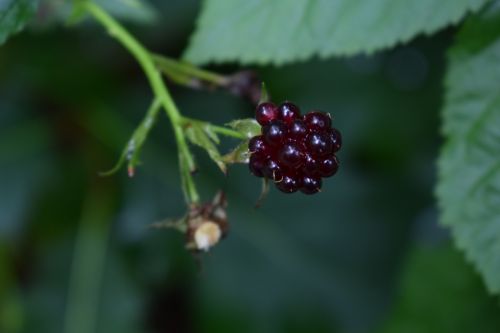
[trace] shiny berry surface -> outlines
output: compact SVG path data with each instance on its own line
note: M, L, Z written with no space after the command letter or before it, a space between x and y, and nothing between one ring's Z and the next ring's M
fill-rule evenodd
M322 184L321 177L316 177L306 176L302 178L302 183L300 189L301 192L307 194L314 194L320 191Z
M324 158L318 166L318 168L319 174L323 177L330 177L334 175L337 171L339 166L337 158L334 156L331 156Z
M290 143L285 143L281 149L279 155L279 160L287 167L291 168L295 168L303 164L305 159L305 155L304 152L298 144Z
M272 146L279 146L283 143L287 133L287 127L282 121L278 120L273 120L262 128L262 132L266 143Z
M257 153L251 155L249 161L249 168L252 173L253 174L258 177L264 177L264 173L263 173L266 162L265 156Z
M299 178L294 175L284 175L280 182L275 182L277 188L281 191L285 193L293 193L299 190L301 184L300 183L300 178Z
M319 173L319 164L318 160L309 153L305 153L305 158L303 172L308 175L318 175Z
M304 121L311 130L319 131L323 131L328 129L331 128L331 118L329 114L323 112L313 111L315 112L310 112L304 116Z
M271 103L261 103L256 109L256 119L262 127L262 134L251 138L248 145L250 155L249 166L251 173L258 177L264 177L273 181L277 189L285 193L293 193L299 191L308 195L320 192L323 184L323 178L331 177L337 173L339 164L336 153L342 147L342 138L340 132L332 127L332 117L326 112L312 111L302 116L299 108L294 104L286 102L277 107Z
M294 139L300 140L304 138L306 135L308 131L308 129L304 121L303 121L299 119L295 119L289 126L289 136Z
M333 153L333 145L332 141L330 137L327 133L319 132L313 132L308 135L306 139L306 144L310 152L315 156L322 156Z
M342 137L339 131L338 130L333 128L329 130L329 134L333 145L334 152L336 152L341 149L342 143Z
M266 144L263 136L255 136L250 139L249 144L249 152L252 153L256 153L256 152L265 154L269 149L268 150L268 145Z
M273 159L268 159L262 171L263 171L264 176L275 181L280 181L283 177L283 171L280 165Z
M300 109L294 104L287 102L285 102L278 107L277 114L278 119L283 121L287 124L291 124L294 120L299 118L300 116Z
M258 105L255 112L255 117L258 123L263 126L267 124L271 121L276 119L278 114L278 112L277 107L272 103L266 102Z

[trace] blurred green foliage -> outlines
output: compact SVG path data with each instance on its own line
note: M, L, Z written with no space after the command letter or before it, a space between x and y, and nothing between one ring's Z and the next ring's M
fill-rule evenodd
M437 225L437 213L432 192L436 177L435 161L441 141L438 132L446 51L455 31L451 29L375 55L312 61L287 66L254 68L267 84L273 101L292 100L305 110L316 108L333 113L335 126L342 131L345 144L339 156L342 164L339 172L317 196L284 195L273 190L259 210L253 208L261 186L243 165L232 166L226 178L201 149L194 149L201 169L195 178L202 195L207 201L220 187L228 193L231 230L228 238L212 251L196 259L183 249L184 237L170 230L161 231L147 228L153 221L182 215L185 209L178 174L176 147L168 120L161 114L140 156L143 163L132 180L124 172L102 179L97 173L111 167L149 106L152 97L142 73L131 57L99 28L89 23L70 28L42 23L39 18L33 27L1 47L0 65L0 332L12 333L23 332L220 332L499 332L498 299L487 295L480 278L452 247L449 234ZM128 26L151 50L177 57L185 48L199 9L198 1L154 1L160 19L154 25ZM196 91L171 85L174 98L185 115L218 124L252 116L253 106L224 92ZM229 74L240 68L235 65L210 67L216 71ZM239 141L225 140L220 151L227 152Z

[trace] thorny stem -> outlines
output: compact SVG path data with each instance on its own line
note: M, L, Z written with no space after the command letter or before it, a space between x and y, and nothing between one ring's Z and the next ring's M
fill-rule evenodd
M136 59L143 69L155 95L159 98L164 109L172 124L179 151L181 175L184 179L185 190L188 201L196 204L199 200L199 196L194 185L192 178L191 173L195 171L195 166L193 158L187 144L182 127L182 117L162 79L161 74L156 67L153 58L148 50L143 46L122 26L101 8L91 1L87 1L82 4L84 9L88 12L100 23L107 28L109 34L120 42Z

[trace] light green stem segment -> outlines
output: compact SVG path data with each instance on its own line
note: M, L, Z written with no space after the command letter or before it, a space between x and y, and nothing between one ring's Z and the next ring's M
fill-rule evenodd
M218 86L226 86L230 80L227 77L199 68L191 64L184 62L175 60L155 53L152 57L159 69L176 81L181 84L188 85L191 81L194 78L208 82Z
M226 127L214 125L203 121L186 117L183 117L183 122L186 126L192 123L207 124L214 132L225 136L243 140L244 140L248 138L242 133L231 129Z
M181 175L184 179L184 184L190 184L190 186L184 186L188 202L195 203L199 201L199 196L194 185L192 178L191 173L195 171L195 165L193 157L187 145L182 126L182 117L162 79L161 74L156 68L150 52L144 47L121 25L101 8L91 1L87 1L82 4L84 9L88 12L99 22L106 27L110 35L119 41L136 59L143 69L155 95L160 101L168 116L171 121L179 151Z

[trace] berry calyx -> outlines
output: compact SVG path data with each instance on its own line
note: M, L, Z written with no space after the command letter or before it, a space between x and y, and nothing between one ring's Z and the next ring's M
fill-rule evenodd
M339 168L339 163L335 153L341 148L342 140L340 132L336 129L331 127L331 116L327 113L316 111L309 112L302 117L299 108L294 104L286 102L277 107L273 104L268 102L259 104L256 111L256 120L262 125L261 134L250 139L248 146L250 154L249 167L251 173L258 177L263 177L273 180L276 187L284 193L293 193L299 191L308 195L320 192L322 185L322 178L327 178L333 176Z

